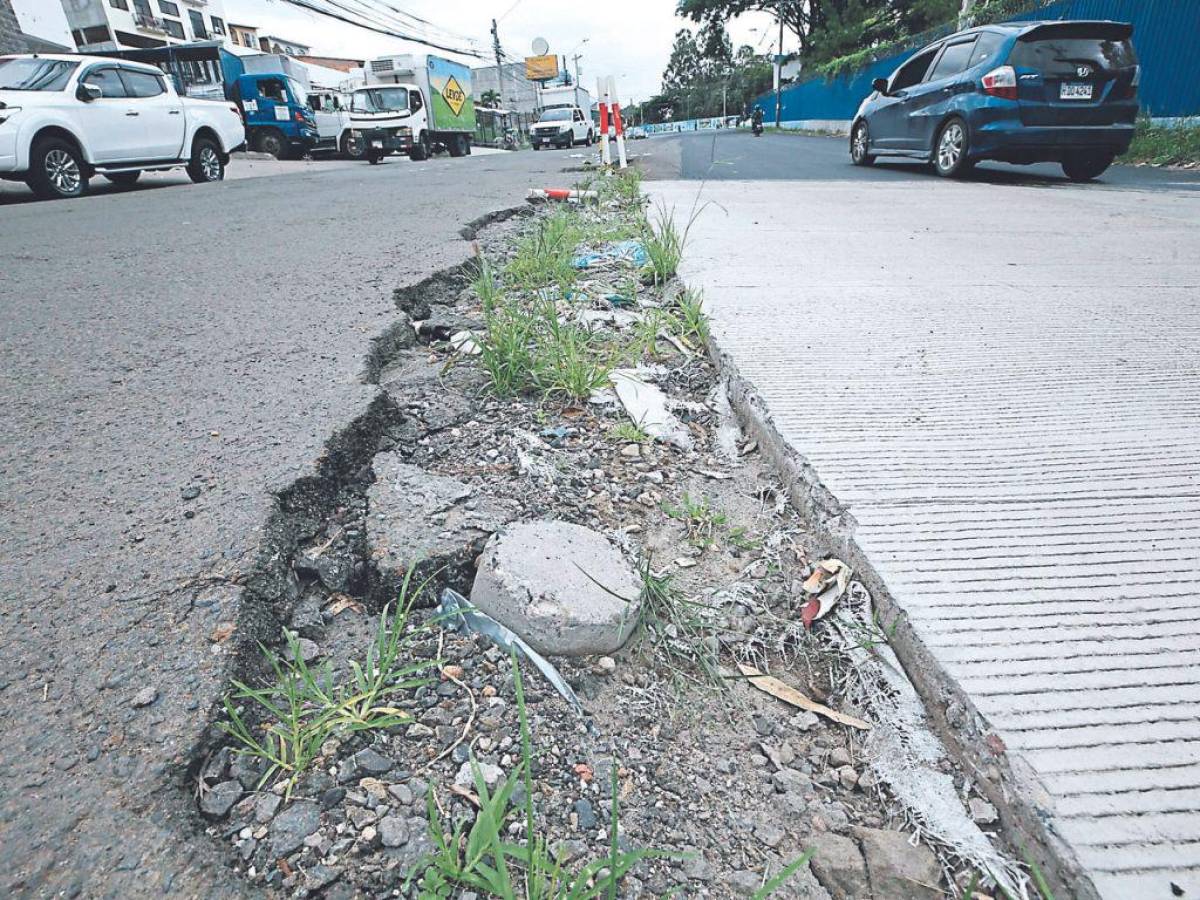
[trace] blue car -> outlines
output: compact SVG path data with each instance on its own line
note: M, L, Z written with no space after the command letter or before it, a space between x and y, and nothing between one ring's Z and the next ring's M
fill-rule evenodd
M869 166L881 155L926 160L944 177L963 176L977 161L992 160L1021 164L1059 162L1068 179L1087 182L1105 171L1116 156L1128 150L1138 112L1139 65L1131 42L1132 25L1106 21L1053 21L997 24L974 28L945 37L914 54L887 79L876 79L852 122L849 151L854 165Z

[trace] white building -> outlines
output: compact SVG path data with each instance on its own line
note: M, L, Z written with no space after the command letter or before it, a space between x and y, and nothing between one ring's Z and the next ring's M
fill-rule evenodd
M226 41L227 33L222 0L61 0L76 47L82 52L161 47L170 44L208 40Z
M263 35L258 38L260 48L262 52L270 54L294 56L307 56L310 52L310 46L273 35Z

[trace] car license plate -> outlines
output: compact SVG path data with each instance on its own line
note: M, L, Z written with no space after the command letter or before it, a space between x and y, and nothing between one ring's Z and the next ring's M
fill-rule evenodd
M370 145L374 148L383 148L383 140L372 140Z
M1092 99L1093 93L1093 86L1088 83L1062 83L1060 86L1060 99L1069 100L1073 100L1077 99L1084 100L1088 100Z

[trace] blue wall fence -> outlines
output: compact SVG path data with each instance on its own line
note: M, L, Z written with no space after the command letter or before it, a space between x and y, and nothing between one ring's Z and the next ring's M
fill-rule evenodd
M1139 94L1143 112L1156 117L1187 117L1200 115L1200 0L1058 0L1036 5L1011 19L1017 21L1071 19L1093 19L1129 22L1134 26L1133 41L1142 67ZM850 121L862 100L872 91L871 82L878 77L888 77L904 60L942 34L953 32L953 26L922 36L921 40L855 71L831 78L815 75L782 91L781 122ZM774 122L776 97L773 91L760 96L755 102L763 109L766 123Z

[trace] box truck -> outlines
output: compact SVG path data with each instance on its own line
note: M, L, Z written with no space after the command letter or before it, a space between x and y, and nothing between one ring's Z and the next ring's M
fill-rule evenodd
M455 157L468 155L476 125L470 67L437 56L405 54L382 57L370 61L365 69L365 85L352 92L350 116L355 140L372 163L388 153L402 151L418 162L443 148Z

